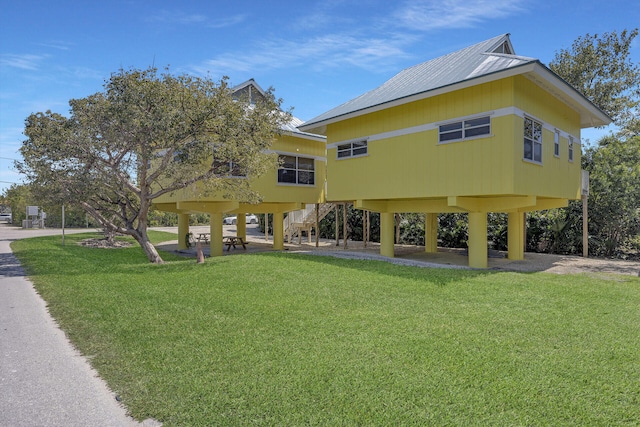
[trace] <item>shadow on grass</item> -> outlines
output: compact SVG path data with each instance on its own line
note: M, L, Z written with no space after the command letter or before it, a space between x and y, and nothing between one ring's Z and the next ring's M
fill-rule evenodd
M428 281L440 286L476 277L499 273L498 271L486 270L475 270L420 267L408 265L400 265L381 260L340 258L331 256L308 254L299 254L276 252L265 252L253 254L248 256L285 259L310 262L329 266L371 273L380 274L406 279Z

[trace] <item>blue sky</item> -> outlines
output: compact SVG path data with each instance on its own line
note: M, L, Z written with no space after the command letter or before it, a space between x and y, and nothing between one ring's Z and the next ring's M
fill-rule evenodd
M0 0L0 195L10 183L22 181L13 169L12 159L18 159L25 117L34 112L50 110L67 115L69 99L84 97L101 90L105 79L121 68L170 67L172 72L212 76L215 80L226 74L234 85L253 77L265 89L271 86L298 118L308 120L381 84L402 69L501 34L509 33L517 54L538 58L547 65L558 50L569 47L578 36L633 28L640 25L640 3L636 0L584 0L580 1L546 0L408 0L236 1L154 0L66 1ZM632 54L634 62L640 62L640 46L636 39ZM602 132L583 131L583 136L594 140Z

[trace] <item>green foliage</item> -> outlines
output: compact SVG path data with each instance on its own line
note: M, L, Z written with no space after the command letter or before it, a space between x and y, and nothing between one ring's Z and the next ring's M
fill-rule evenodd
M575 40L570 49L560 49L548 67L583 94L597 106L611 117L618 126L623 127L637 118L637 110L640 98L640 66L632 62L630 56L630 48L638 32L638 28L628 31L605 33L601 36L588 34Z
M168 227L177 226L178 221L176 213L170 212L159 211L154 209L149 212L149 218L148 222L149 226L154 227L161 226Z
M583 157L583 167L590 172L590 194L588 199L589 215L589 234L599 237L590 248L594 254L609 256L615 255L622 246L628 245L640 234L640 135L624 140L611 136L601 140L598 147L588 149Z
M4 197L4 202L11 208L13 224L17 225L22 224L22 222L26 217L26 207L33 204L31 194L28 187L24 185L13 184L5 190Z
M277 253L210 258L203 264L166 255L166 265L149 265L139 249L88 249L72 243L87 236L72 236L63 247L55 237L17 241L12 244L54 317L81 353L91 356L92 364L138 420L153 417L165 426L288 425L430 425L439 426L498 425L637 425L640 418L640 370L638 325L640 321L640 280L636 277L501 273L407 267L381 262ZM154 239L175 240L175 235L150 236Z
M49 111L32 114L26 119L25 132L27 137L20 150L24 161L16 164L17 169L25 175L30 183L30 189L40 204L60 204L81 206L105 228L133 236L141 245L151 262L162 262L161 258L146 237L151 206L156 198L183 188L197 188L192 184L199 183L203 193L216 191L243 201L255 201L259 196L249 188L248 180L231 180L218 175L218 164L232 161L249 176L256 177L275 167L276 156L266 153L281 125L289 120L289 114L280 112L281 101L275 98L271 89L250 106L248 99L235 99L225 79L216 82L207 78L161 73L154 67L143 70L121 70L111 75L104 85L104 90L84 98L70 100L70 118Z

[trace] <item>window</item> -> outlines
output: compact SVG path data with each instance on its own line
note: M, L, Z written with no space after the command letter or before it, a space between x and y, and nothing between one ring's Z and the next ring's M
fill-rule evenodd
M554 156L559 157L560 153L560 132L557 130L556 129L554 136Z
M568 149L568 160L571 162L573 162L574 158L574 154L573 143L574 145L573 137L569 136Z
M246 177L246 172L243 172L239 164L235 162L231 161L223 161L214 159L213 164L214 171L216 175L220 176L235 177Z
M542 124L530 118L526 117L524 119L524 159L530 160L536 162L542 163Z
M439 142L445 142L462 140L484 135L489 135L491 131L490 126L490 117L486 116L442 125L439 126Z
M239 161L228 160L230 156L226 154L221 146L217 144L213 144L212 151L213 158L212 165L215 174L222 177L247 177L246 168L241 167Z
M352 142L350 143L338 145L337 150L337 158L342 158L360 156L367 154L367 140Z
M279 156L281 165L278 171L278 183L296 184L303 185L315 185L315 172L314 159L294 156L283 155Z

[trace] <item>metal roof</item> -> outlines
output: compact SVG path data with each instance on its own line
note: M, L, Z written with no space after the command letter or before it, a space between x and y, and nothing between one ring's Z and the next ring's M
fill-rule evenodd
M516 55L509 39L509 34L504 34L403 70L379 87L328 111L304 123L299 129L324 134L326 125L340 120L391 106L400 104L433 95L437 89L439 94L443 91L458 89L457 84L511 70L517 73L530 72L532 68L523 66L536 64L541 65L538 59ZM575 93L594 108L585 108L581 113L594 109L598 112L602 113L574 89ZM557 79L561 79L552 73Z
M292 115L291 120L287 123L281 126L281 130L285 133L291 133L297 136L302 137L308 139L312 139L320 141L326 141L326 137L322 135L315 134L301 131L297 128L303 124L302 120Z

